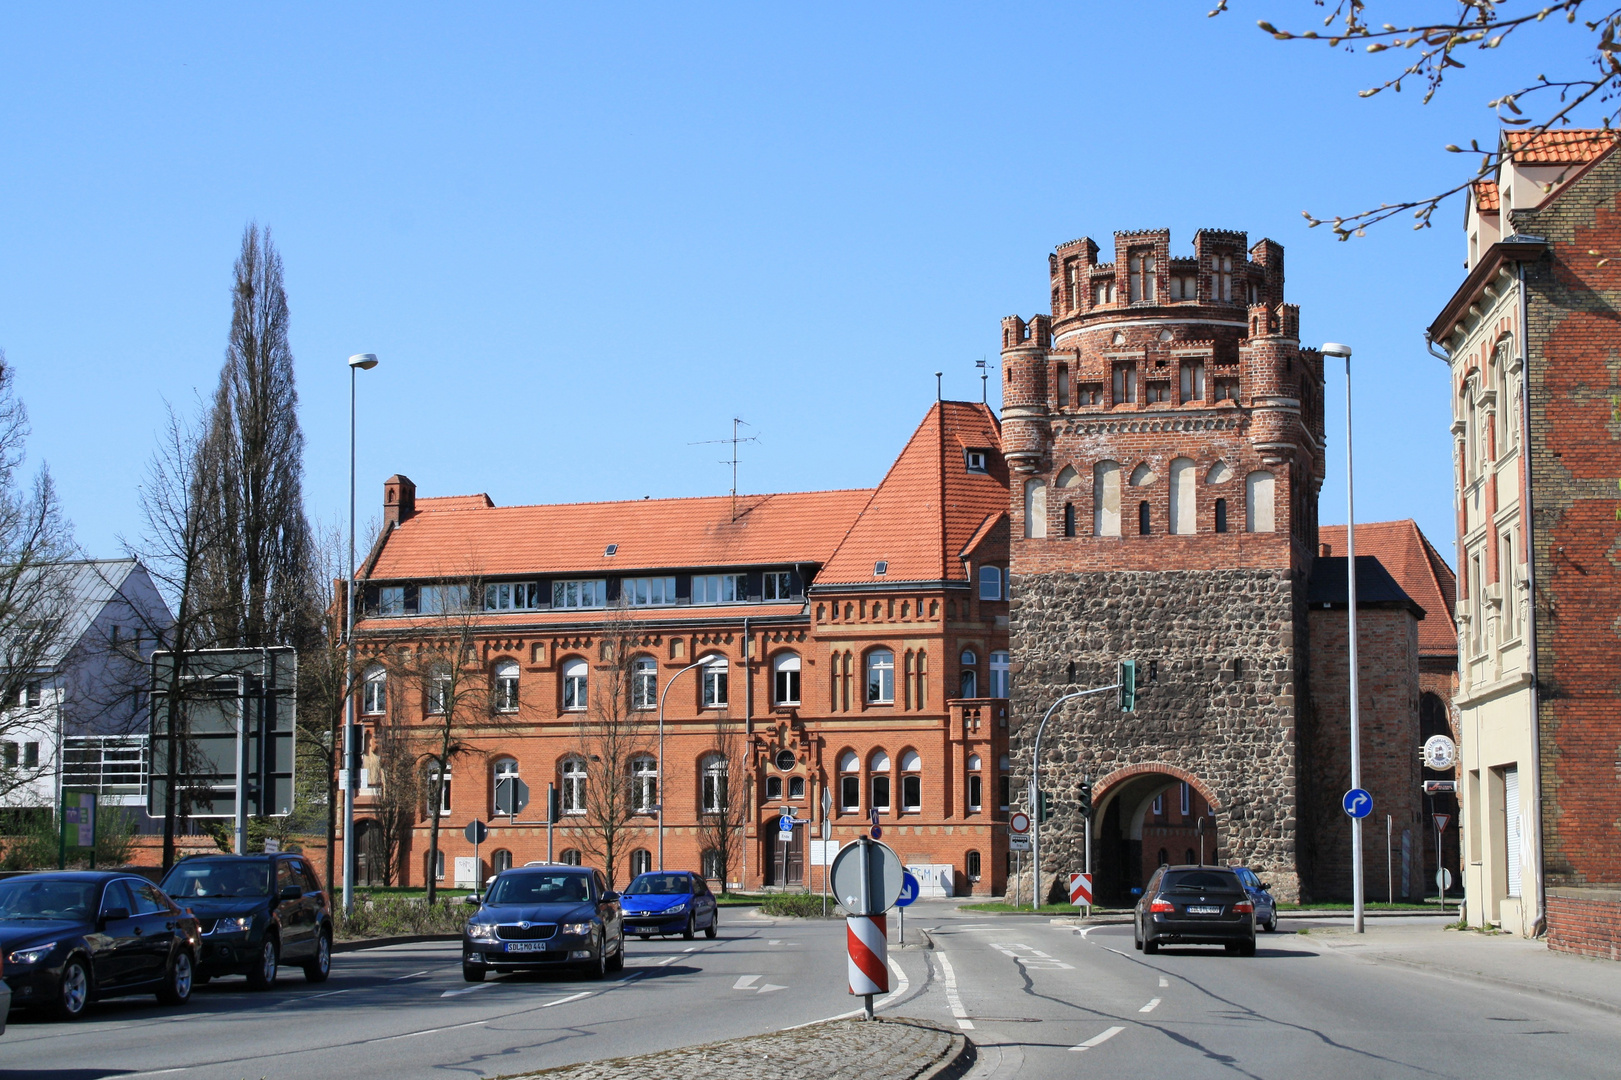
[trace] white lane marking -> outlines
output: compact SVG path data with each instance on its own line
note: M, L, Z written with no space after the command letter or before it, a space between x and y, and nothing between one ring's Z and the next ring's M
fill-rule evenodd
M900 985L874 1002L874 1012L882 1010L909 990L910 983L903 970L892 957L888 962ZM813 1020L779 1029L783 1031L793 1031L818 1024L851 1018L863 1015L864 1009L855 1009L847 1012Z
M783 941L780 939L771 939L767 941L769 945L780 945Z
M1085 940L1090 933L1100 928L1095 925L1077 929L1077 933Z
M937 954L942 970L947 1003L962 1030L974 1030L974 1023L967 1018L967 1013L961 1001L954 969L947 955L942 951Z
M1160 988L1168 988L1169 984L1167 979L1161 975L1158 984Z
M457 996L491 988L497 984L492 983L479 983L460 988L446 991L441 994L441 998L447 998L453 996Z
M1144 1006L1139 1009L1139 1013L1147 1013L1151 1012L1161 1003L1162 999L1158 997L1152 999Z
M1029 970L1073 970L1073 966L1058 960L1025 944L1001 942L1003 943L989 943L990 947L1019 962Z
M697 947L696 946L692 947L684 948L683 952L688 953L696 951Z
M1100 1034L1076 1046L1070 1048L1072 1052L1085 1051L1103 1043L1125 1030L1123 1026L1111 1026Z
M137 1077L166 1075L184 1071L191 1067L178 1067L167 1069L150 1071L131 1074L122 1074L123 1076L132 1078Z
M747 975L739 977L731 989L738 990L753 989L753 984L763 976L757 975Z
M904 971L894 958L889 958L888 963L891 970L895 975L899 985L895 987L887 998L891 998L904 993L909 989L910 983Z
M310 999L321 998L352 992L362 988L356 987L330 991L309 996L306 1000Z
M677 956L671 956L653 966L665 966L673 962L680 957Z
M460 1029L488 1024L488 1019L462 1024L411 1032L379 1039L374 1041L389 1041Z
M413 974L394 977L388 981L401 981L429 974L429 971L422 971Z
M552 1001L544 1004L540 1008L548 1008L574 1001L590 996L594 992L583 992Z

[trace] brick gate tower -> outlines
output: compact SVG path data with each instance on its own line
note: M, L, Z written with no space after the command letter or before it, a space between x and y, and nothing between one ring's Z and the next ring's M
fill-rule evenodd
M1003 428L1012 502L1013 799L1022 804L1036 721L1065 692L1112 683L1119 658L1138 660L1138 711L1122 716L1111 693L1061 706L1043 738L1043 784L1055 806L1042 831L1046 880L1083 865L1077 790L1085 774L1094 783L1094 869L1100 902L1120 902L1162 861L1244 862L1261 872L1280 899L1296 899L1311 870L1302 842L1310 719L1307 606L1317 540L1317 495L1324 476L1322 357L1299 344L1299 308L1284 302L1283 247L1267 239L1250 248L1243 232L1203 230L1194 235L1192 257L1172 256L1168 230L1116 233L1108 262L1090 238L1068 242L1050 256L1052 314L1003 320Z

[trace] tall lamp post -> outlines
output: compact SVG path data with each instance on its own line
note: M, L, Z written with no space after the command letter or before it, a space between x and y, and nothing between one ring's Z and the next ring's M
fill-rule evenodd
M664 705L667 694L681 674L712 662L711 658L705 657L679 670L668 680L659 697L657 765L658 775L657 831L658 841L658 868L661 873L664 869L664 820L665 780L663 767L664 729Z
M1347 561L1349 633L1348 658L1349 670L1350 782L1353 789L1361 789L1360 767L1359 692L1354 496L1352 438L1351 349L1348 345L1330 342L1322 345L1323 355L1341 357L1345 360L1346 380ZM1363 934L1365 921L1362 817L1352 817L1353 899L1354 932Z
M354 718L354 694L353 677L355 658L353 631L356 580L355 555L356 479L356 372L375 368L379 362L375 354L363 353L351 356L348 361L351 372L348 563L345 623L345 668L343 685L345 690L345 717L342 766L344 802L343 812L344 852L342 906L346 916L352 912L356 856L353 840L354 820L354 790L357 777L353 765L357 751Z

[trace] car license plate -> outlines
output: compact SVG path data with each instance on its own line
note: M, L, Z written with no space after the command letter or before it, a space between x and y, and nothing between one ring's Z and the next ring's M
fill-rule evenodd
M657 932L657 927L636 925L630 925L626 927L627 932L634 933L650 933Z
M1221 906L1197 905L1189 905L1186 910L1190 915L1220 915L1223 910Z
M544 952L547 948L547 942L506 942L505 951L510 953L525 952Z

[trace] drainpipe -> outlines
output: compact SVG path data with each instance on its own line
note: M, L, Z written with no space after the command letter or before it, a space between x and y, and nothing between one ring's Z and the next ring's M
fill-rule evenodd
M1536 571L1532 491L1533 477L1529 419L1530 407L1528 302L1523 261L1516 264L1520 304L1520 348L1522 355L1521 457L1524 480L1522 496L1522 519L1525 535L1529 619L1526 631L1530 673L1532 782L1533 804L1536 809L1536 842L1533 854L1533 867L1538 905L1536 918L1531 926L1532 936L1539 936L1546 930L1546 889L1543 871L1543 842L1540 749L1540 703L1537 637Z

